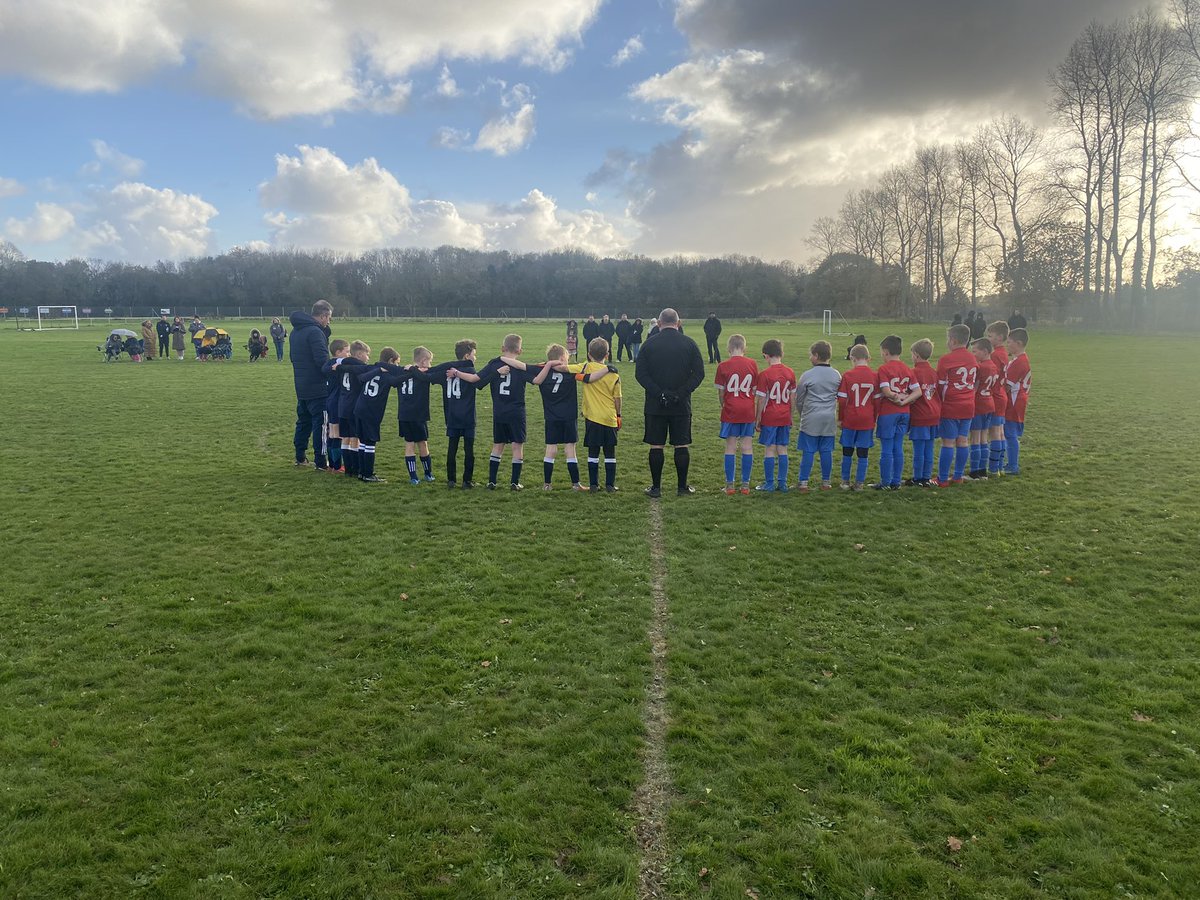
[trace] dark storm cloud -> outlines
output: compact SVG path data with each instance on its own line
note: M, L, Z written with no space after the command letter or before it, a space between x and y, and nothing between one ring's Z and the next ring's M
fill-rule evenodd
M820 73L839 86L839 100L859 108L904 109L978 101L1001 95L1036 95L1027 99L1041 102L1046 76L1090 20L1111 21L1148 6L1144 0L860 0L684 0L676 21L697 52L719 52L734 48L757 49Z

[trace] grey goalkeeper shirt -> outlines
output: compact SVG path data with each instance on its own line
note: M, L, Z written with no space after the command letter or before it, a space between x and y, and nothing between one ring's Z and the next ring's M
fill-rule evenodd
M795 396L795 402L799 418L799 431L814 436L831 436L836 434L837 422L837 395L841 380L841 374L829 365L817 365L808 370L799 378Z

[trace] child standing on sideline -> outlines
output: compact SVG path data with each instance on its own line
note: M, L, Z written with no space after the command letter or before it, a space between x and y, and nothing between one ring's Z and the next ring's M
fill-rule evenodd
M788 451L792 419L792 395L796 388L796 376L792 369L782 364L783 346L781 341L772 338L763 344L762 351L767 367L758 377L756 384L756 429L760 430L759 443L764 446L764 484L758 487L764 491L788 492Z
M939 424L939 435L941 442L938 466L938 487L944 487L962 482L969 455L969 439L971 422L974 416L975 392L978 364L974 356L966 347L970 340L970 328L964 324L951 326L947 332L947 353L940 358L936 369L941 403L941 418ZM953 464L953 481L949 478Z
M877 433L881 443L880 467L880 481L875 487L881 490L899 490L904 467L904 438L910 423L910 406L922 392L915 380L912 371L900 358L903 351L902 339L896 335L887 335L880 345L883 362L877 373L877 384L880 395L878 410Z
M749 495L749 483L753 466L753 440L755 428L755 382L758 376L757 364L745 355L745 337L735 333L727 341L728 358L720 362L717 367L714 381L720 405L720 436L725 442L724 464L726 480L725 493L732 496L735 492L736 454L741 447L741 492Z
M930 339L920 339L910 347L914 380L921 393L910 407L909 436L913 446L912 476L907 483L911 486L931 487L933 472L933 449L940 419L940 396L938 392L937 376L929 361L935 346Z
M798 487L801 493L807 493L815 455L819 454L821 470L821 490L831 490L832 456L837 425L837 405L841 374L831 366L832 347L827 341L819 341L810 346L810 362L812 367L799 378L795 394L795 402L800 430L797 447L802 453Z
M860 491L864 489L868 465L869 449L874 446L873 434L876 421L876 401L879 395L875 372L871 370L869 349L864 344L857 344L850 349L850 357L855 365L843 375L838 390L838 412L842 427L841 444L843 452L841 489ZM857 465L853 483L851 483L851 461L857 454Z
M993 392L997 387L1001 377L991 360L992 345L986 338L980 338L972 343L972 350L978 363L975 400L975 414L971 425L970 442L970 468L969 477L973 480L982 480L988 478L988 461L989 449L988 442L994 409Z
M1010 330L1007 346L1008 352L1011 358L1004 374L1004 378L1009 400L1005 426L1005 435L1007 459L1005 470L1006 475L1020 475L1019 456L1020 442L1023 437L1025 418L1031 383L1031 367L1026 352L1028 333L1023 327Z

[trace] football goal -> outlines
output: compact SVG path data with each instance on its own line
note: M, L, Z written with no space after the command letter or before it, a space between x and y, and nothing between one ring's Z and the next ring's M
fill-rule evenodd
M53 306L49 307L39 306L37 310L37 331L60 329L79 329L78 310L76 306Z
M826 309L823 310L822 329L822 334L828 336L849 336L854 334L846 320L839 314L832 310ZM846 329L834 331L835 327Z

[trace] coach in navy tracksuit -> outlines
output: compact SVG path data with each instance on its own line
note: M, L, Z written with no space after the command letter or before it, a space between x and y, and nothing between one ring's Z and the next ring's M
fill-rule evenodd
M289 340L289 356L294 372L294 381L297 399L296 413L297 417L294 440L296 465L307 465L306 448L311 439L314 455L314 463L317 469L327 469L327 462L323 452L322 432L324 407L328 392L322 368L329 357L328 348L332 307L327 300L318 300L313 306L311 315L298 311L290 314L292 329Z

